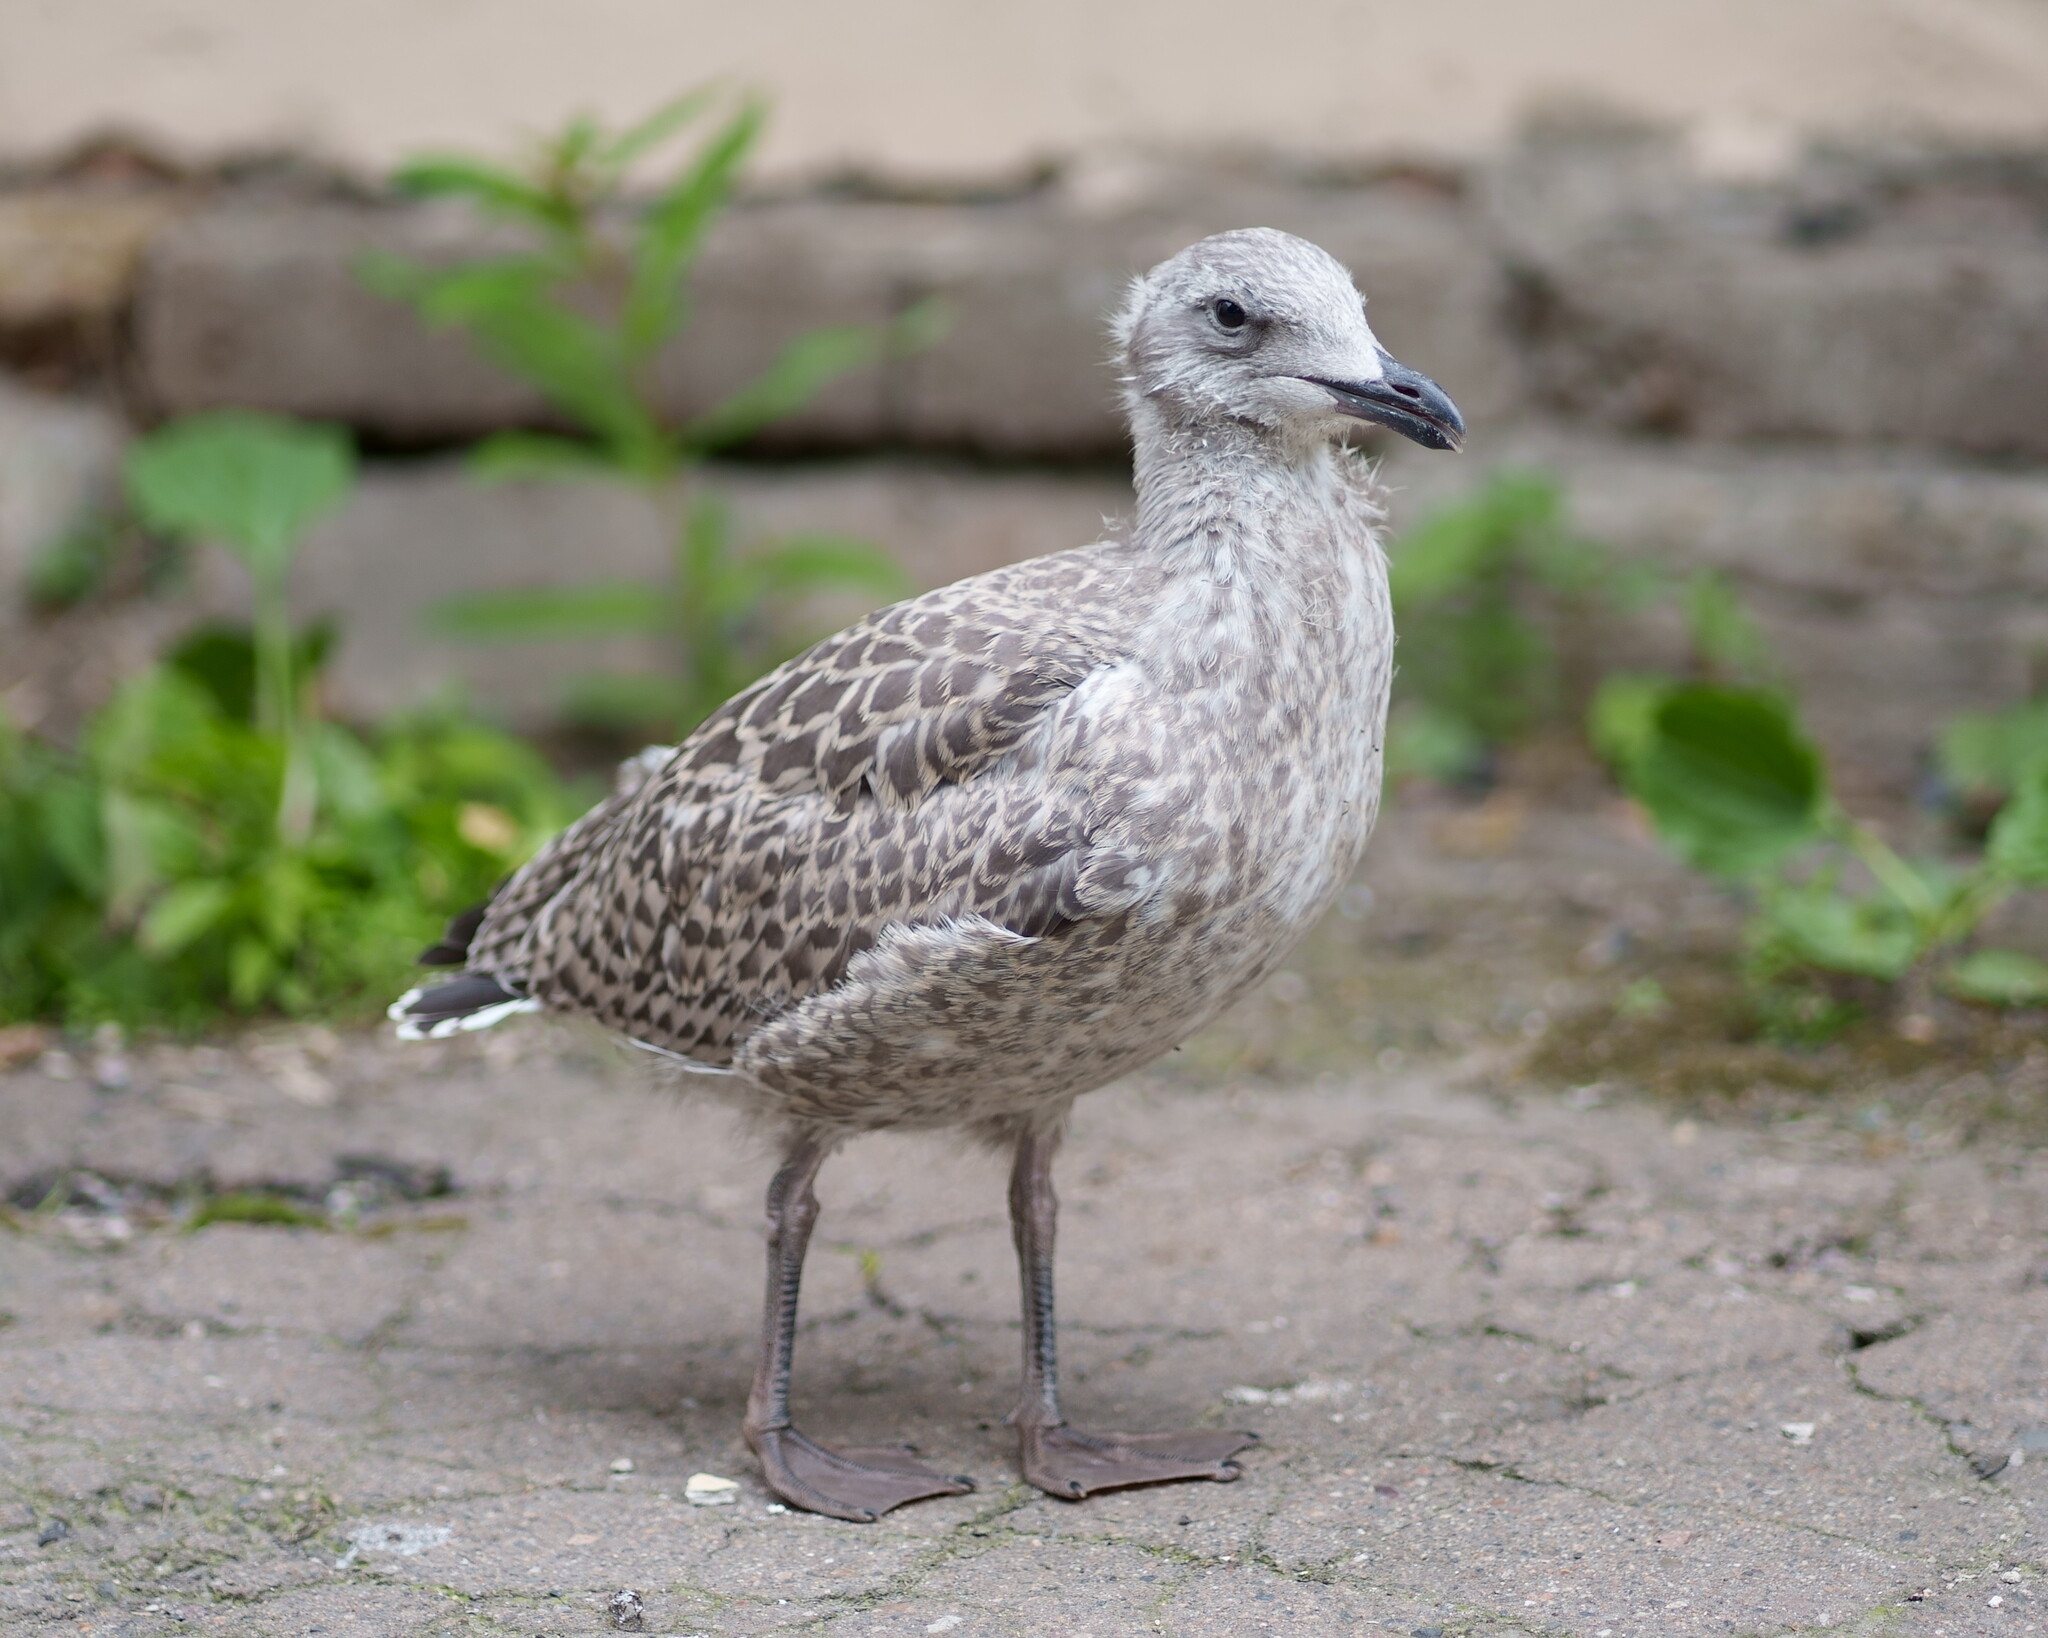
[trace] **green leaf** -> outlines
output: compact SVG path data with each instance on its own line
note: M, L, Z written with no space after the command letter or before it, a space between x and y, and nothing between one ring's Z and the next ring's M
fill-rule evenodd
M470 474L486 482L544 481L616 475L616 464L604 449L588 443L541 434L514 431L491 435L474 447L467 460Z
M118 926L132 920L153 891L176 874L176 866L182 862L180 843L197 843L188 827L183 826L177 814L160 803L138 798L121 789L104 789L100 806L100 826L106 849L106 883L105 906L108 919Z
M1769 870L1819 833L1827 793L1820 755L1802 735L1784 700L1766 692L1689 684L1670 690L1650 719L1651 737L1623 772L1627 789L1644 805L1664 842L1695 867L1733 877L1748 877Z
M465 321L486 357L532 384L559 409L613 446L617 459L629 465L651 465L664 445L658 424L633 391L615 340L604 326L561 305L535 300L527 305L482 311Z
M2033 700L1996 713L1966 713L1951 720L1941 733L1937 746L1937 760L1944 780L1960 790L2001 793L2013 790L2035 772L2048 768L2048 700Z
M421 155L402 164L390 178L395 189L419 197L463 197L495 216L528 222L551 229L561 221L559 202L542 189L506 169L462 155Z
M547 154L550 167L560 180L576 176L599 149L601 132L596 121L586 114L573 117L557 136L548 144Z
M388 256L365 258L364 270L383 291L414 303L429 322L442 327L472 325L497 318L517 319L537 304L546 305L552 283L566 272L549 257L526 254L477 260L448 268L434 268Z
M105 895L108 871L100 800L89 780L75 777L52 780L44 790L41 804L42 839L49 852L77 890L96 900Z
M345 431L253 412L218 410L184 418L138 441L130 451L123 471L130 500L147 527L178 538L216 542L237 551L260 576L280 578L307 529L344 499L354 479L354 455Z
M706 86L689 91L674 99L601 146L598 157L601 163L614 169L624 169L692 122L712 101L716 93L715 87Z
M230 997L239 1008L251 1009L261 1003L277 976L278 962L270 948L254 934L244 934L233 941L229 953L228 986Z
M884 351L885 332L871 325L849 325L816 329L790 343L767 371L719 405L690 422L682 431L683 445L696 451L710 451L738 443L802 406L824 386L842 374L871 362Z
M1944 975L1944 986L1949 993L1966 1000L1999 1006L2031 1006L2048 1004L2048 963L2025 953L2006 949L1985 949L1972 952L1951 965Z
M658 461L665 446L658 424L636 394L612 329L570 306L552 287L571 271L547 256L514 256L474 262L450 269L430 269L389 257L365 260L361 273L379 292L411 303L431 325L464 329L490 361L530 383L561 411L612 445L619 461L646 467Z
M471 594L439 602L425 611L428 624L439 633L472 641L558 640L661 632L674 616L670 600L660 587L642 581L604 580L551 588L520 589Z
M1397 611L1435 603L1469 586L1485 566L1512 554L1520 543L1556 531L1562 514L1562 498L1555 482L1540 474L1507 470L1495 473L1475 495L1431 512L1401 538L1390 560L1390 587Z
M220 715L217 705L202 684L168 667L161 667L128 680L93 721L86 740L90 759L103 778L118 783L137 781L153 755L163 746L206 744L210 725Z
M680 315L679 283L694 259L704 233L729 198L739 168L757 138L766 113L761 103L750 101L716 133L688 170L650 205L641 220L634 249L631 283L620 322L621 344L630 358L647 356L672 334Z
M1987 843L1987 862L1996 871L2021 885L2036 886L2048 883L2048 769L2041 769L2025 780L1999 813L1990 830Z
M217 1223L233 1223L257 1225L328 1227L325 1217L275 1191L230 1191L204 1199L183 1226L189 1233Z
M1768 643L1724 576L1709 570L1695 575L1685 587L1685 613L1692 642L1710 675L1729 683L1765 684L1770 680L1772 668Z
M228 882L204 878L178 883L170 888L153 903L137 928L137 943L146 954L158 959L167 959L184 950L217 924L233 899L233 889Z
M1614 672L1602 680L1588 708L1587 736L1595 751L1620 778L1636 764L1655 740L1655 716L1676 684L1670 678Z
M1779 888L1766 894L1762 905L1763 937L1776 966L1807 966L1891 982L1903 976L1921 955L1921 944L1910 917L1888 899L1858 900L1841 894L1830 879Z
M323 804L335 814L347 818L361 818L379 812L385 803L377 765L369 749L348 729L335 723L316 723L309 734L310 747Z

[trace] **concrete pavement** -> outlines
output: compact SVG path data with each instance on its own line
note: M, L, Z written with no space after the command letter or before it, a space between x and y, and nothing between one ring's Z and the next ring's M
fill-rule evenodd
M412 1053L355 1042L319 1074L332 1101L294 1102L240 1064L112 1094L28 1069L0 1085L12 1167L91 1162L107 1180L319 1183L345 1154L451 1167L458 1193L364 1210L354 1231L219 1222L192 1234L77 1203L1 1239L0 1631L291 1634L605 1631L610 1593L635 1589L650 1632L1021 1633L1504 1632L1663 1635L1815 1629L1960 1635L2033 1631L2043 1617L2038 1513L2048 1474L2048 1293L2039 1281L2044 1166L2030 1155L1910 1146L1877 1161L1837 1133L1723 1130L1646 1111L1448 1088L1443 1071L1220 1092L1148 1077L1085 1102L1062 1173L1068 1208L1061 1267L1075 1416L1124 1427L1238 1422L1265 1435L1237 1484L1180 1486L1062 1505L1016 1485L1003 1429L1017 1341L997 1164L907 1139L860 1144L828 1170L798 1371L801 1413L819 1433L911 1440L983 1488L860 1528L774 1509L737 1435L757 1296L759 1158L704 1109L678 1107L576 1039L539 1032ZM701 1470L740 1481L731 1506L690 1506L684 1482Z

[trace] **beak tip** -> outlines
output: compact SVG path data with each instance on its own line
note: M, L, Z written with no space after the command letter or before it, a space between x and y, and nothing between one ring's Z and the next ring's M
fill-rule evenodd
M1331 393L1342 413L1385 426L1425 448L1455 453L1462 450L1466 434L1465 421L1453 402L1435 382L1386 358L1380 378L1374 381L1354 383L1318 377L1303 377Z

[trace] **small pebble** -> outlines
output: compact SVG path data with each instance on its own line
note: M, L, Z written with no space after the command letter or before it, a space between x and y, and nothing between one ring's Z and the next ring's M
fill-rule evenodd
M620 1589L611 1595L607 1606L612 1625L615 1630L630 1631L643 1631L644 1605L639 1594L631 1589Z
M631 1458L621 1457L611 1462L610 1471L614 1474L629 1474L635 1471L635 1463Z
M60 1516L51 1516L43 1525L37 1536L37 1546L48 1546L60 1542L68 1537L71 1531L67 1520Z
M1802 1446L1811 1444L1815 1433L1816 1424L1809 1422L1787 1422L1780 1425L1780 1431L1792 1444Z
M737 1502L739 1487L736 1481L706 1472L699 1472L691 1475L686 1482L684 1493L686 1501L693 1505L704 1506L727 1505Z

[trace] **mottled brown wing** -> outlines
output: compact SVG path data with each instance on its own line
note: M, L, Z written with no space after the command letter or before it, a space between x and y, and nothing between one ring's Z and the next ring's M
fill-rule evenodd
M493 900L469 964L552 1007L586 1014L633 1037L717 1064L761 1021L838 980L848 961L890 927L977 912L1029 936L1088 913L1089 794L1047 770L1018 768L1033 729L1089 675L1119 658L1109 631L1076 611L1106 607L1104 577L1131 578L1120 550L1102 546L1001 570L881 611L784 666L724 706L636 790L613 797L554 841Z

